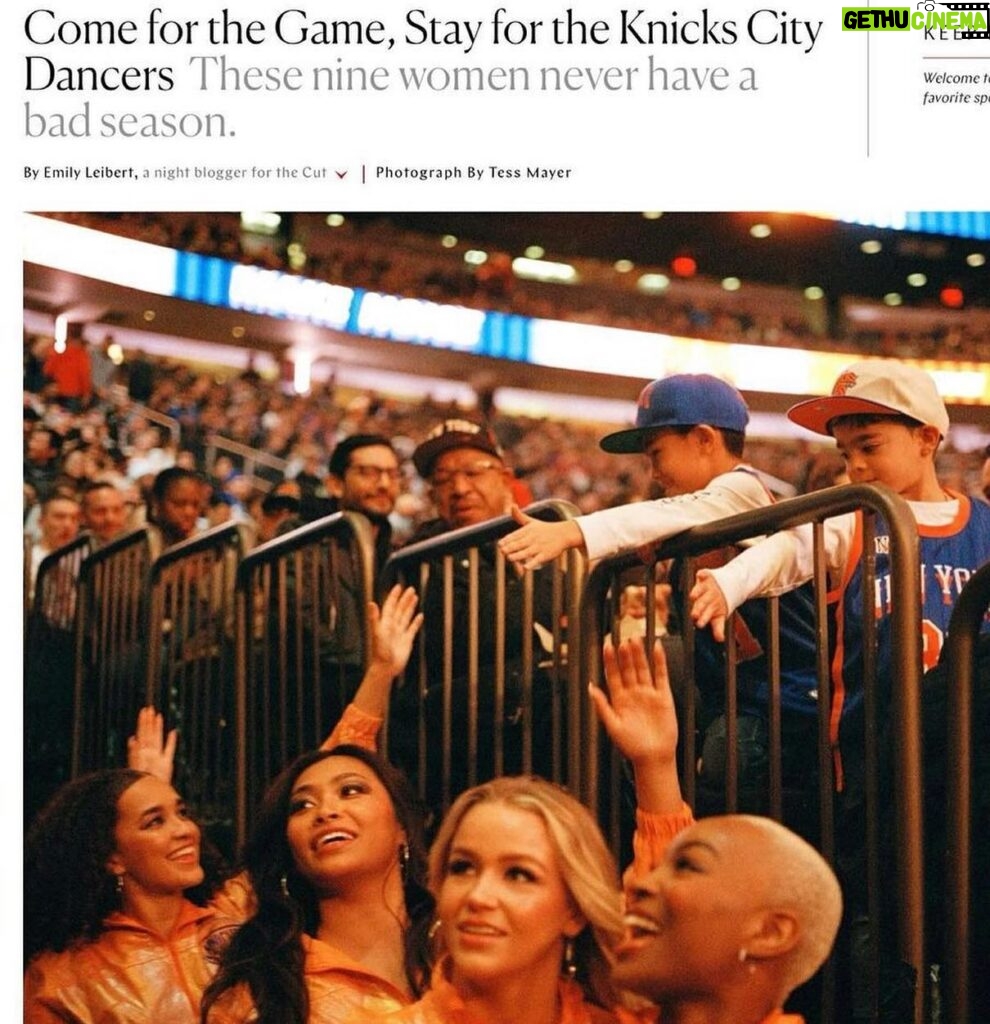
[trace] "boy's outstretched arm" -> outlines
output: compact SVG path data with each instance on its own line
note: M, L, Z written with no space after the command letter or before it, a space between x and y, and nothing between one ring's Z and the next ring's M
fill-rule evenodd
M525 514L517 505L513 504L510 512L521 528L500 539L497 546L508 560L524 569L537 569L556 558L570 548L582 549L584 545L583 533L574 521L543 522Z

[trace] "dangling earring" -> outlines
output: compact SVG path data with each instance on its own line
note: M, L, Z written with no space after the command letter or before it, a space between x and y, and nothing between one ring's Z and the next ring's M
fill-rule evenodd
M574 979L577 973L577 965L575 961L574 939L566 936L565 940L563 958L563 973L569 979Z
M407 844L403 843L399 845L399 862L401 878L403 883L407 883L409 874L410 852Z
M741 965L745 965L746 969L749 974L754 974L756 970L756 964L748 960L748 951L745 947L741 947L738 953L738 960Z
M287 899L292 897L289 891L289 888L287 874L283 873L280 879L280 887L282 895Z
M438 917L431 925L428 931L428 940L433 941L440 931L442 927L442 921Z
M124 873L115 874L115 891L118 896L122 897L124 893Z

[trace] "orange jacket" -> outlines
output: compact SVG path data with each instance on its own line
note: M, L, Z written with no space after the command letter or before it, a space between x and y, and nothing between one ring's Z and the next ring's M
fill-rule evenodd
M373 1019L401 1008L410 1002L410 997L334 947L318 939L303 934L302 941L304 956L304 978L309 1000L308 1024L342 1024L356 1015ZM211 1008L208 1017L209 1024L241 1024L254 1018L255 1011L248 986L241 984L225 992Z
M201 995L213 976L222 951L231 934L253 911L253 894L245 874L229 880L208 907L200 908L185 900L173 933L164 938L123 913L113 913L105 922L105 929L95 940L58 952L44 952L30 961L24 978L26 1024L199 1024ZM349 743L373 749L381 721L349 706L324 746Z
M220 941L226 927L236 927L236 921L224 921L214 907L202 908L186 901L171 935L164 937L122 913L114 913L105 921L105 929L97 939L59 952L45 952L34 958L28 966L24 981L24 1024L107 1024L113 1022L132 1024L196 1024L199 1019L200 998L215 969L208 957L211 945Z

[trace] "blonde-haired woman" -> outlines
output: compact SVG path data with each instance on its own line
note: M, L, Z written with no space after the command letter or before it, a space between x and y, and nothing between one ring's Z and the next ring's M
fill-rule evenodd
M564 789L536 777L499 778L464 792L447 813L430 853L429 885L437 901L436 937L441 951L427 994L414 1004L384 1017L391 1024L606 1024L630 1012L609 977L623 929L619 880L614 862L593 816ZM654 865L667 842L693 819L681 799L676 773L676 723L662 653L657 647L653 675L623 676L618 667L632 656L631 647L606 645L605 656L611 700L595 688L591 694L613 740L634 766L639 802L637 853L643 871ZM637 655L645 660L640 641Z

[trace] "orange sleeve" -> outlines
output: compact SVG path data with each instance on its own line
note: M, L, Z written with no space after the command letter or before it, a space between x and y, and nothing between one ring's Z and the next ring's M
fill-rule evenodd
M347 744L358 746L373 751L377 750L377 739L383 719L360 710L353 704L349 704L345 709L340 719L328 738L321 745L320 750L328 750L336 746Z

